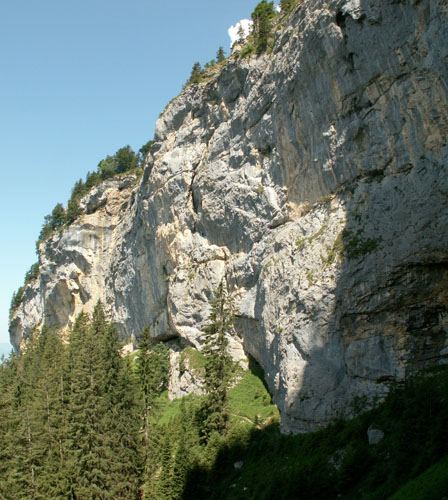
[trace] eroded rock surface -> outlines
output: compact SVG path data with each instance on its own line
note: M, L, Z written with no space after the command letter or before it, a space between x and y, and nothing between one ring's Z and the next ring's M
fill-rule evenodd
M138 187L114 180L92 192L84 204L86 213L66 231L51 238L40 248L41 272L39 281L27 287L22 305L11 320L11 340L17 347L35 326L45 322L69 327L80 310L90 310L100 298L125 337L138 336L147 325L158 338L182 337L185 343L200 349L213 292L223 278L228 282L238 314L235 335L230 339L233 358L241 361L248 352L263 366L274 401L280 408L284 432L315 430L337 416L349 416L361 400L364 405L387 393L389 381L400 380L422 367L448 361L448 144L448 4L446 0L349 0L306 0L277 34L272 54L244 59L232 56L218 76L207 83L188 86L168 107L156 124L155 142Z

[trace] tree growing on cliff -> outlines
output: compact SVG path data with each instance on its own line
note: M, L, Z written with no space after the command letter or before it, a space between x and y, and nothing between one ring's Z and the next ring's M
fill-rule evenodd
M58 229L64 225L65 219L65 211L63 205L59 202L54 208L50 215L45 216L43 225L39 236L39 240L42 241L46 239L51 235Z
M297 2L297 0L281 0L280 2L280 6L282 13L286 13L290 12Z
M155 401L158 395L167 387L169 367L169 361L168 348L162 343L157 343L151 335L151 331L148 326L143 330L139 345L139 352L136 363L138 376L143 402L143 416L145 443L148 444L149 434L149 421L150 415L154 413L155 407Z
M240 23L238 28L237 35L237 43L239 44L243 44L246 38L246 33L242 24Z
M224 62L226 58L225 56L225 52L222 46L221 45L218 49L216 56L216 61L218 64Z
M115 153L115 161L116 165L115 167L116 173L123 173L132 170L138 166L138 157L129 145L121 148Z
M266 50L267 44L272 31L272 21L275 15L274 5L273 1L269 2L266 0L262 0L256 7L254 11L251 15L253 23L253 33L257 50L260 53Z
M199 416L203 441L207 442L214 431L225 435L228 421L227 400L227 394L232 374L232 360L227 351L228 344L227 335L231 332L234 319L233 317L231 300L224 282L222 280L216 292L215 297L211 302L211 311L208 324L204 330L204 344L203 351L205 358L204 388L206 396L200 409Z
M143 167L144 161L152 146L154 141L153 140L149 140L148 142L141 146L141 147L138 152L138 158L140 167Z
M191 83L196 84L201 82L202 80L201 72L202 72L201 64L199 62L195 62L193 66L192 70L188 83Z

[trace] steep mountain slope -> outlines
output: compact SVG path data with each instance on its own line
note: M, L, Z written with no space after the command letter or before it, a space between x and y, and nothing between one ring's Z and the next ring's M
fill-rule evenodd
M265 370L268 385L281 412L283 430L293 432L316 429L338 416L351 415L356 397L369 402L387 393L389 381L398 380L429 364L442 363L448 359L447 283L448 279L448 98L448 2L432 0L307 0L277 30L272 53L246 58L233 55L218 75L205 83L189 85L168 107L157 122L154 143L141 182L134 188L131 179L112 180L98 187L84 199L85 214L65 231L52 237L40 246L40 277L27 287L21 305L10 320L11 341L18 347L40 324L70 326L80 311L90 311L100 298L125 337L138 336L146 325L159 338L179 337L198 349L202 343L201 333L209 315L209 301L221 279L227 279L239 315L230 348L235 359L243 359L246 351L255 357Z

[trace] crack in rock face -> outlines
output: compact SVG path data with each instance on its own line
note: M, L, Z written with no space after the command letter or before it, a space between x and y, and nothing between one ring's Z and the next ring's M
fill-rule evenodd
M90 312L100 299L124 338L138 337L147 325L158 339L180 337L185 344L200 350L214 292L224 279L232 296L237 319L229 348L233 358L243 363L249 353L264 367L267 382L281 414L283 432L317 430L335 418L353 415L360 400L365 407L387 394L389 385L429 365L448 362L448 203L448 96L448 26L446 2L431 0L411 2L356 0L308 0L296 9L288 25L277 32L272 53L244 58L235 53L209 82L189 85L168 106L156 124L155 140L140 181L114 178L95 188L81 203L84 214L69 227L41 244L39 280L28 285L10 323L11 341L19 348L34 329L45 323L68 329L81 311ZM194 377L187 374L172 385L177 396L199 389Z

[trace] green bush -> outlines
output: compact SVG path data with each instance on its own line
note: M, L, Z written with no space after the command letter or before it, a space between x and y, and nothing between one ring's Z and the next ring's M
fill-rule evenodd
M262 0L256 7L251 15L253 23L253 34L256 48L258 53L265 51L267 47L269 39L272 33L273 25L273 20L275 16L274 3L273 1L269 2L266 0Z
M32 282L36 280L39 276L39 263L34 263L31 267L27 272L25 276L24 285L20 287L16 292L14 292L11 300L9 312L10 319L14 313L22 303L23 296L27 285Z

